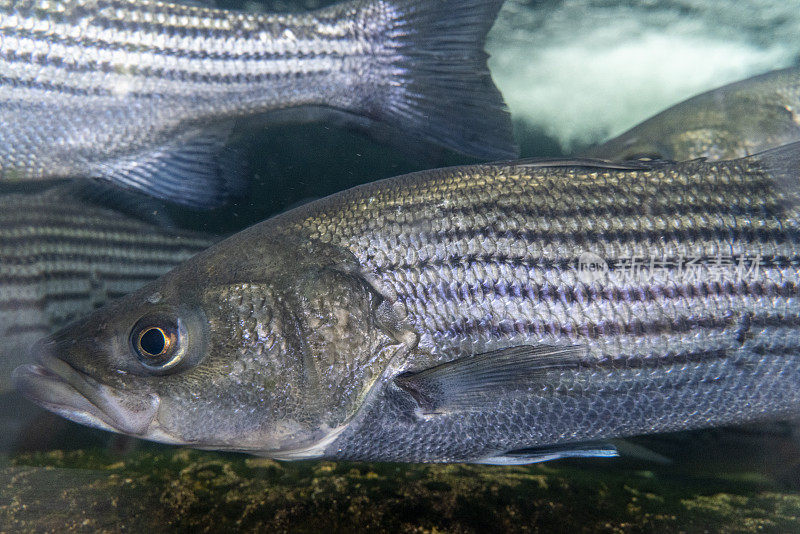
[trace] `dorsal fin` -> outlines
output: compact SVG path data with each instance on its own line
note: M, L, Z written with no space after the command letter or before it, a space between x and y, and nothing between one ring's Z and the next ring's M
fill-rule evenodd
M525 159L514 160L498 163L511 166L533 168L556 167L581 167L596 168L618 170L646 170L652 168L654 162L641 160L617 163L604 160L584 158L556 159L548 158L523 158ZM667 162L658 161L662 164Z

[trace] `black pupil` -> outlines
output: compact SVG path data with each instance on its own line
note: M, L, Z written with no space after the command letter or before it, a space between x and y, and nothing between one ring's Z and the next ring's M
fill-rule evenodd
M166 340L163 331L157 328L150 328L141 335L140 340L140 346L143 351L150 355L156 356L161 354L164 350L166 345Z

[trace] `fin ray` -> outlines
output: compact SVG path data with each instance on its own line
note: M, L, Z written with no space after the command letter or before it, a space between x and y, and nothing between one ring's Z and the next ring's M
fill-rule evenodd
M193 130L172 140L168 144L116 159L95 164L90 171L92 177L159 199L199 209L208 209L221 206L240 194L244 187L244 167L242 158L236 157L235 151L224 147L231 130L231 125L222 125L217 127Z
M750 156L744 159L755 159L765 166L765 170L776 176L779 181L787 184L791 184L793 190L797 191L797 184L800 183L800 142L794 142Z
M377 11L385 22L380 29L387 51L378 55L378 65L387 79L382 85L384 97L368 103L367 113L379 120L398 125L415 135L462 153L485 159L514 158L519 151L514 141L510 116L501 94L492 80L486 62L488 55L483 49L485 39L504 0L393 0Z
M495 465L524 465L568 458L579 458L616 457L620 455L615 445L608 443L587 442L585 443L560 445L508 451L482 458L472 463Z
M83 202L104 208L109 208L123 213L146 223L153 224L164 229L174 229L176 225L163 201L134 190L124 190L109 183L99 183L94 180L76 179L47 189L45 194L54 200L64 202L72 200Z
M498 391L527 387L540 381L548 371L577 368L586 349L581 346L525 346L507 348L458 359L422 371L402 374L394 379L395 384L414 398L425 413L440 413L444 411L475 409L489 402Z

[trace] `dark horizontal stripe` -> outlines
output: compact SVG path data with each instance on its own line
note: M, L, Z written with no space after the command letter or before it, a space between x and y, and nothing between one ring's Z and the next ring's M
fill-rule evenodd
M536 302L559 302L566 305L579 304L591 304L599 302L648 302L663 298L699 298L711 296L736 296L779 297L786 298L800 295L800 289L796 283L787 281L782 283L767 282L761 281L748 283L723 280L719 282L701 282L694 284L646 284L632 287L606 286L601 288L595 285L580 284L572 286L558 286L551 284L538 284L522 282L492 281L471 284L463 283L445 283L417 285L409 284L406 288L408 292L398 294L398 301L410 306L413 301L427 302L435 298L441 301L477 301L494 297L511 298Z
M560 207L545 204L527 205L518 204L499 205L497 201L443 208L436 213L435 220L453 221L463 217L487 217L496 216L502 220L510 217L531 218L573 219L580 218L592 220L598 217L616 218L620 217L641 217L645 209L648 217L685 218L699 215L718 216L749 216L755 219L779 218L785 211L786 206L777 202L769 204L749 203L739 197L740 203L725 202L724 198L717 202L692 202L682 203L677 211L675 205L670 203L658 203L659 194L663 198L669 194L666 190L647 198L646 208L641 204L622 206L611 200L607 204L589 205L579 202L572 206ZM760 186L753 191L763 197L764 188ZM612 188L605 190L611 199L609 192ZM682 186L680 190L687 190L686 186Z
M664 318L653 321L645 321L637 319L627 323L621 323L611 320L595 323L574 324L570 323L565 324L555 321L501 321L495 324L490 318L481 320L463 319L453 323L443 330L437 330L433 333L453 337L464 337L485 336L493 338L502 338L514 335L523 335L537 337L552 336L574 338L596 339L623 335L640 336L688 333L697 330L735 328L737 317L691 317ZM763 327L787 327L796 328L800 327L800 316L758 316L749 318L749 329Z
M209 39L216 40L233 39L256 40L258 33L262 30L269 30L267 26L250 31L245 30L233 20L225 20L230 25L231 29L201 28L159 22L137 21L123 18L114 18L103 16L101 9L92 19L91 24L93 28L120 33L153 33L171 38L192 39ZM183 13L176 13L177 16L193 16ZM130 11L130 4L126 9ZM287 28L283 24L281 28ZM214 20L219 20L218 16Z
M121 296L128 293L125 291L111 290L103 286L85 291L77 291L64 289L63 291L51 290L30 298L11 298L4 300L0 300L0 311L7 310L15 310L27 307L34 307L45 302L53 302L71 300L88 300L93 295L100 294L104 294L110 298L114 295ZM127 281L132 291L136 288L143 286L149 282L158 278L158 276L153 276L147 277L143 276L136 278L132 278ZM4 283L0 280L0 284Z
M17 240L30 240L45 239L54 237L93 240L107 240L112 238L118 242L129 242L184 245L211 243L212 237L204 238L196 235L184 235L178 232L172 233L165 233L160 229L152 226L121 223L117 225L111 221L105 224L100 224L96 221L91 219L81 220L70 218L59 220L31 217L27 218L23 217L10 216L6 218L0 217L0 244Z
M571 246L594 243L656 243L661 244L666 241L695 243L702 240L708 241L758 243L800 243L800 229L791 228L773 229L765 229L752 227L734 228L727 226L707 226L707 227L661 230L635 230L629 229L567 232L543 230L514 230L500 231L494 228L479 228L455 229L422 233L422 239L432 243L450 243L478 239L494 240L505 239L532 244L538 243L553 244L565 244Z
M157 10L134 4L121 2L110 2L92 10L91 16L92 26L118 32L145 32L181 38L212 39L241 39L259 41L261 32L268 32L273 39L280 39L286 30L290 30L298 39L321 40L330 39L316 31L316 25L336 24L340 18L318 11L313 13L315 22L311 24L303 24L310 14L295 16L289 13L281 16L272 15L262 16L259 21L251 19L246 21L247 26L255 23L256 27L252 29L246 28L239 16L217 9L199 9L175 4L171 5L166 3L157 5ZM167 21L160 22L137 21L130 18L105 15L108 9L125 11L135 13L140 16L147 13L157 16L168 16L206 19L226 22L230 29L205 28L171 23ZM348 37L357 33L355 29L349 33ZM348 13L343 10L342 14Z
M253 74L245 71L234 74L216 74L212 71L193 71L169 68L148 67L131 65L123 72L126 76L202 84L260 84L294 75L292 72L266 72L259 74ZM21 63L27 65L49 66L56 67L69 74L85 74L89 73L120 74L119 65L109 62L98 62L92 61L80 64L62 61L55 61L51 55L45 54L18 54L13 51L5 51L3 59L10 63ZM334 72L328 69L312 71L306 66L302 70L298 70L296 75L309 76ZM302 55L298 54L289 59L297 60L314 59L316 55ZM156 93L131 91L132 95L151 96ZM12 78L7 78L24 84L28 79ZM42 84L48 84L41 76L37 80Z
M224 74L211 71L198 71L179 69L148 67L134 65L126 66L125 74L131 76L194 83L221 84L257 84L291 75L291 73L269 71L268 65L271 61L284 60L294 60L298 61L324 58L337 59L355 57L328 53L305 53L277 54L266 52L234 55L228 50L216 52L198 52L176 49L164 49L145 45L131 44L103 43L49 35L44 33L12 31L0 29L0 35L26 37L40 42L55 43L82 49L87 53L76 58L68 57L62 58L55 56L51 52L24 54L9 48L1 50L3 60L8 62L55 67L69 73L90 73L119 74L119 66L113 62L86 60L90 56L89 52L94 49L112 52L122 52L128 54L149 53L166 57L174 57L195 61L231 61L247 63L262 63L267 71L260 74L253 74L246 72L253 67L243 67L242 72L234 74ZM302 70L302 75L311 75L327 72L327 70L310 71L306 65Z
M692 351L671 351L665 354L641 354L625 358L609 359L598 362L588 362L581 365L585 369L595 369L609 372L629 370L666 368L694 364L710 364L730 359L731 368L728 372L708 374L685 369L675 372L670 380L648 381L643 387L679 389L704 384L719 384L734 379L740 379L742 372L752 372L752 361L742 357L748 354L773 357L796 357L800 352L800 344L794 344L778 346L770 343L750 346L745 354L737 350L711 349ZM574 389L559 385L553 392L568 395L579 394L581 388ZM596 387L604 388L607 382L598 382ZM626 396L630 392L623 392Z
M37 240L49 237L71 237L76 239L108 242L112 235L116 240L143 243L160 243L167 245L197 247L206 247L216 240L212 236L178 231L167 233L150 225L121 217L110 211L104 218L94 217L85 214L42 214L42 206L32 205L23 210L17 210L11 213L0 210L0 245L15 239L22 240ZM46 209L53 209L52 205Z
M44 298L37 297L28 299L15 298L4 300L0 300L0 311L15 311L27 308L38 308L42 306L44 302Z
M624 216L627 209L634 215L642 216L643 208L641 203L614 211L616 198L620 186L599 181L592 183L571 181L568 177L560 176L556 179L531 179L526 188L529 194L540 194L556 187L560 199L575 199L574 203L558 202L563 208L535 202L526 203L520 202L520 197L512 193L472 204L456 204L449 207L441 207L438 199L432 199L424 195L404 200L403 213L429 210L435 212L430 216L430 220L450 220L457 215L475 215L487 217L493 214L501 216L517 214L526 217L542 216L574 219L581 215L591 218L597 216L593 209L603 210L607 205L612 215ZM683 197L724 196L719 203L708 202L708 206L718 206L724 210L729 209L734 201L745 202L750 196L757 205L764 202L769 191L774 190L774 181L762 171L751 172L735 171L743 175L735 184L716 178L716 174L707 169L702 175L703 179L694 179L682 184L679 180L653 179L647 173L652 171L646 167L623 172L639 174L637 178L626 180L631 189L628 199L655 201L666 198ZM673 217L682 217L690 203L682 203L678 205L666 206L664 214ZM669 175L674 178L690 175L690 170L682 166L668 169ZM513 162L507 165L485 166L483 173L490 175L498 173L498 167L513 167ZM608 203L591 206L588 201L597 199ZM610 169L610 172L623 173L621 170ZM736 190L737 196L731 195L732 187ZM780 214L785 206L777 205ZM576 163L573 168L581 169L581 165ZM464 190L479 189L478 185ZM536 169L527 172L536 174ZM584 174L578 170L577 175ZM567 170L571 167L561 167Z
M586 367L601 369L616 369L620 370L629 369L640 369L664 367L693 363L707 362L711 360L721 360L730 357L730 351L723 349L712 349L710 350L686 351L673 351L662 355L654 356L651 354L642 354L620 358L611 358L593 363L591 363ZM796 348L800 349L800 345Z
M10 203L0 196L0 236L21 230L29 232L33 235L53 229L60 230L86 231L100 233L125 233L139 235L144 231L152 231L152 226L137 220L121 217L114 211L97 210L93 207L88 212L85 204L73 203L68 197L60 199L58 204L51 201L44 203L35 202L36 198L30 199L20 198L12 194ZM185 237L191 239L199 239L199 235L186 232ZM25 200L35 200L26 204ZM176 231L177 236L183 236Z
M31 324L15 324L4 332L10 337L19 336L23 336L38 333L45 336L51 329L51 328L47 323L35 323Z
M109 97L112 93L110 89L98 87L84 88L79 88L58 82L52 82L42 81L38 79L27 79L23 80L6 76L0 76L0 86L44 91L73 96L96 97Z
M79 88L61 82L43 81L36 79L16 79L5 76L0 76L0 87L18 88L72 96L93 97L106 97L115 96L112 90L105 87L95 86L87 88ZM131 99L163 100L165 96L163 90L157 90L150 91L130 91L125 95ZM282 73L280 78L293 77L309 77L315 74L323 73L323 71L313 72ZM270 74L265 76L247 78L247 84L257 84L272 78L279 79L279 77ZM213 80L213 84L234 83L220 79ZM199 77L207 77L207 74L200 74ZM210 80L200 80L205 83ZM187 81L186 78L179 81Z
M139 251L146 253L173 254L192 253L206 249L211 243L210 239L207 244L196 240L164 237L152 239L146 238L151 235L143 230L139 234L116 235L91 232L87 235L71 234L61 235L57 234L51 235L38 234L11 236L0 234L0 247L15 247L15 250L33 250L36 246L51 245L66 247L70 246L74 250L85 250L90 249L99 253L117 252L121 254ZM36 256L35 251L30 254Z
M98 293L90 291L66 291L62 292L51 292L43 294L42 296L30 299L18 299L0 300L0 311L13 311L23 309L31 309L42 308L50 304L57 303L62 303L73 301L86 302L96 300ZM130 292L116 291L105 291L101 293L105 296L107 300L112 300L128 294ZM140 287L153 280L158 277L151 277L153 278L142 280L138 286Z
M374 271L378 276L400 271L411 272L421 272L429 269L454 268L458 267L471 271L493 265L503 265L513 268L522 268L530 270L548 271L553 270L568 271L577 269L577 263L580 251L572 258L536 258L502 253L459 255L455 254L439 259L429 259L412 262L402 261L375 266ZM761 269L779 269L793 267L800 268L800 255L794 256L762 256ZM707 264L716 260L717 256L687 256L682 259L696 259L699 264ZM675 269L678 258L668 257L663 260L674 265L668 269ZM375 264L375 258L371 256L367 259L367 264ZM614 271L613 258L603 258L607 261L611 261L610 270ZM623 255L620 259L630 260L630 255Z
M95 265L102 269L103 263L128 265L136 267L161 266L171 267L175 265L184 259L188 259L188 255L179 259L174 256L163 255L158 257L131 257L123 255L89 251L85 253L60 253L62 252L21 255L11 257L3 255L0 261L0 267L7 266L28 266L40 264L46 267L48 263L63 263L68 262L83 263ZM13 280L13 275L1 275L0 284L8 277L7 281ZM21 275L25 278L29 275Z
M238 29L228 30L181 28L187 34L179 35L171 32L177 27L158 23L130 22L109 19L94 14L90 27L96 30L108 30L119 36L125 34L155 33L164 36L168 39L176 37L184 41L188 38L197 41L217 41L221 48L210 50L203 46L199 51L186 48L165 47L143 42L117 42L98 38L92 39L52 33L47 31L29 30L22 27L0 28L0 36L33 40L50 45L56 44L66 47L73 47L89 51L98 51L121 52L128 54L142 53L193 60L226 60L249 62L267 62L271 60L318 57L345 57L328 51L313 52L308 54L294 53L282 53L270 51L264 46L261 50L238 52L229 45L232 38L239 42L248 42L256 47L264 42L260 35L263 30L270 30L267 25L250 32L243 32ZM280 25L272 37L272 41L282 40L282 34L287 28L296 34L298 30L310 30L314 33L305 36L309 41L324 42L356 41L354 36L329 38L308 27L300 28L289 25ZM14 53L17 52L6 47L2 54L15 54L7 57L25 57ZM49 64L60 65L60 62L51 60ZM23 18L37 18L29 16Z
M71 266L66 266L62 268L53 266L40 273L5 275L0 274L0 284L4 285L52 282L83 281L89 281L101 283L118 282L134 282L140 280L148 280L160 276L159 274L150 274L139 269L126 271L122 268L127 264L118 262L119 266L89 265L84 269L77 269ZM167 272L170 266L153 265L153 272Z
M251 32L243 31L242 27L233 20L227 20L232 26L231 30L211 28L193 28L157 22L134 21L129 19L111 18L103 15L103 7L99 6L85 9L73 5L67 16L60 14L50 14L49 20L68 26L88 23L88 27L96 31L110 31L116 35L152 33L169 38L200 40L217 40L221 48L232 39L239 41L246 40L258 44L261 31L270 29L266 25L262 25ZM118 43L101 39L76 38L62 34L56 34L46 31L30 30L21 25L0 30L0 35L32 39L46 43L52 43L89 49L99 49L132 53L139 52L181 55L185 53L198 54L193 51L180 48L161 48L148 43L139 44L134 42ZM34 11L27 10L16 14L22 19L45 20L40 14ZM157 17L170 14L169 4L161 4L159 11L148 12ZM128 5L121 8L128 11L135 7L134 13L141 15L146 14L136 6ZM198 58L203 59L209 57L208 53L200 52ZM232 49L218 51L222 54L233 54ZM211 20L219 20L225 17L216 17ZM174 13L183 17L186 13ZM315 35L319 38L324 36Z
M58 303L62 303L70 301L89 301L94 300L93 297L97 297L99 294L91 291L62 291L64 292L50 293L46 294L44 300L47 304ZM107 293L105 297L110 298Z

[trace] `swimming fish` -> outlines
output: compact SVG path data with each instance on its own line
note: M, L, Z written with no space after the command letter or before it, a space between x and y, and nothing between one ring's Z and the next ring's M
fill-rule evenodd
M0 195L0 392L11 390L10 373L26 360L32 343L75 319L93 311L112 299L120 297L153 280L217 240L213 236L159 227L93 204L66 193L64 187L55 187L43 192L31 193L7 193Z
M376 461L522 463L577 456L612 456L618 452L611 440L627 436L740 423L797 414L800 402L800 143L728 162L610 164L591 160L522 161L431 170L363 185L282 213L210 247L153 283L45 339L32 348L39 362L15 369L14 381L22 393L42 406L80 423L158 441L211 449L243 451L281 459L324 458Z
M691 98L661 112L624 133L584 152L584 156L617 161L645 158L681 161L703 157L714 160L739 158L800 140L800 68L793 67L764 74L718 88Z
M123 0L1 0L0 11L0 180L13 181L61 177L91 177L195 208L219 206L242 191L243 166L233 151L224 148L236 120L295 107L339 110L363 126L364 121L391 125L408 137L429 141L482 159L508 157L515 153L508 111L488 72L483 43L503 0L358 0L304 14L286 15L244 13L155 1Z

